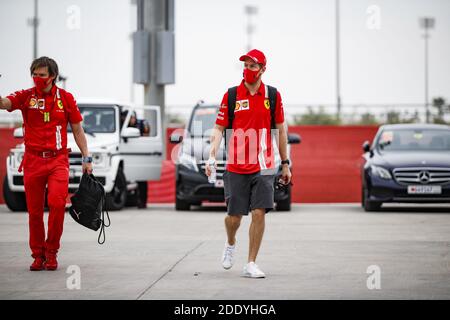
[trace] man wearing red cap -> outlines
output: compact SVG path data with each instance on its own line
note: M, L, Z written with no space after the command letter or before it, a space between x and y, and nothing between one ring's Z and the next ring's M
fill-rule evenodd
M30 267L30 271L49 270L56 270L58 266L57 259L57 253L60 247L60 240L62 235L69 176L69 168L67 142L67 124L70 123L75 140L83 156L83 172L92 172L92 157L89 156L85 134L81 125L82 117L72 94L54 85L58 74L58 66L53 59L46 57L41 57L33 61L30 70L35 86L29 89L18 91L4 98L0 97L0 108L8 111L21 110L23 118L25 153L19 171L24 170L24 183L27 206L29 214L29 242L34 261ZM47 239L46 237L43 218L46 187L48 191L47 197L49 210Z
M266 69L266 57L261 51L254 49L239 58L244 62L243 79L238 87L230 88L223 98L217 117L211 140L210 158L205 168L206 175L210 176L212 166L215 166L216 153L219 148L223 133L226 129L227 164L224 176L225 197L228 214L225 219L227 238L222 258L222 266L226 269L233 267L236 244L235 236L240 224L242 217L252 211L252 220L249 232L249 247L248 262L244 267L243 276L253 278L265 278L264 274L255 262L262 241L265 225L265 214L273 209L274 197L274 175L276 171L272 141L272 133L276 133L282 168L282 179L285 184L289 184L291 177L287 155L287 135L284 122L284 113L280 94L276 90L275 106L271 106L269 95L271 89L262 82L261 77Z

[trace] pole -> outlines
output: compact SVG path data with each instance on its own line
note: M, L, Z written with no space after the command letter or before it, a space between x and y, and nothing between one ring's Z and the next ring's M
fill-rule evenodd
M335 27L336 32L336 36L335 34L336 40L336 95L337 115L337 119L339 120L341 116L341 107L340 84L340 4L339 0L336 0L335 5L335 9L336 9L335 13L336 29Z
M144 103L147 105L155 105L160 106L162 122L162 138L165 145L167 123L165 113L165 86L157 84L156 47L156 33L159 31L164 31L166 26L166 19L167 1L155 0L145 0L142 4L144 14L141 17L143 21L138 23L143 23L143 28L151 33L150 47L150 82L144 85ZM165 149L163 152L163 157L165 157ZM138 15L142 14L138 10Z
M33 34L33 59L36 59L38 54L37 48L38 38L38 22L39 24L38 17L38 0L34 0L34 16L32 20Z
M426 123L430 123L430 118L431 116L429 108L429 71L428 60L429 52L428 54L429 48L429 44L428 42L430 37L429 30L435 27L435 19L432 17L421 17L419 20L420 27L424 29L424 34L423 36L425 41L424 46L424 76L425 94L424 92L425 100L425 113Z
M251 40L252 28L250 20L250 16L251 15L247 14L247 41L246 50L247 52L251 50L252 45L251 44Z
M428 40L429 36L428 31L428 27L426 27L425 30L425 36L424 34L425 42L425 55L424 53L425 59L425 103L426 119L426 123L429 123L430 121L429 103L428 94Z
M249 52L252 48L252 36L255 30L255 26L252 22L252 16L257 14L259 9L255 6L250 6L248 5L244 7L244 12L246 13L247 17L247 25L246 29L247 37L247 43L246 48Z

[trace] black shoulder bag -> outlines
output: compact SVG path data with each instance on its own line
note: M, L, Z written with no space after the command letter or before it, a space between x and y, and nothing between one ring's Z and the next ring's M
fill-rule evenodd
M81 179L78 190L75 193L71 198L72 205L69 210L70 214L75 221L84 226L95 231L96 231L100 228L100 233L98 237L98 243L102 244L106 241L105 227L109 227L111 223L109 215L106 209L106 196L103 185L97 180L93 174L84 173ZM108 224L105 224L105 211L108 220ZM101 239L103 235L103 241Z

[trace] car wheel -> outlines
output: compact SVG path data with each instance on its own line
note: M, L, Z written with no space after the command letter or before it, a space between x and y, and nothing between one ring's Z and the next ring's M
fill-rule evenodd
M382 202L374 201L370 201L369 198L369 193L367 189L368 188L363 188L362 197L362 205L365 211L368 212L380 211L382 204Z
M176 181L175 200L175 209L178 211L190 211L191 205L192 204L185 200L179 198L178 195L180 193L179 188L180 183L182 183L182 181L177 177Z
M7 176L5 176L3 184L3 196L6 204L8 208L12 211L16 212L23 211L27 211L26 199L25 194L24 192L15 192L11 190L10 190L8 182Z
M177 211L189 211L191 205L187 201L180 199L177 196L176 200L175 207Z
M120 210L124 207L127 202L127 185L125 176L123 172L122 168L119 168L116 177L114 186L111 192L106 195L106 209L110 211L115 211Z
M288 196L285 200L277 201L276 204L276 211L291 211L291 186L289 185L287 190Z
M361 189L361 207L364 208L365 200L365 189L363 186Z
M128 192L127 197L127 201L125 206L128 207L136 207L138 202L137 196L137 192L136 190L132 190Z

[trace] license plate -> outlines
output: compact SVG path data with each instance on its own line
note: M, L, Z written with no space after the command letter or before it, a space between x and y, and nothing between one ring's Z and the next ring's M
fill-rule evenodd
M215 187L219 188L223 188L224 187L224 183L223 180L216 180L214 184L215 186Z
M440 194L442 193L442 189L441 186L424 186L418 185L420 186L408 186L408 194Z

